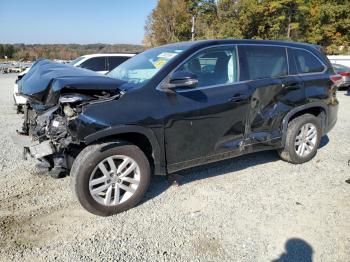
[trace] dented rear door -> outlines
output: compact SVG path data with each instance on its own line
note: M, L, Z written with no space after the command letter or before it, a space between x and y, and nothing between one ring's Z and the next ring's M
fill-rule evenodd
M242 45L239 48L239 52L241 75L241 80L247 81L251 95L249 114L246 127L244 145L245 143L245 151L254 151L266 149L279 145L281 137L281 123L285 113L299 101L304 96L300 93L302 89L302 84L298 76L289 76L289 69L287 49L283 46Z

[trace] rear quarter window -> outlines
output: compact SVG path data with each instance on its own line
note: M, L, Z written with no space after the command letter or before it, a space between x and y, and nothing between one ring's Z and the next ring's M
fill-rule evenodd
M297 71L301 74L306 73L314 73L323 72L325 68L323 64L311 53L305 50L299 49L293 49L293 51L294 59Z
M242 69L241 80L253 80L267 78L279 77L288 75L288 63L286 51L285 47L246 45L248 46L239 46L239 52L241 67Z

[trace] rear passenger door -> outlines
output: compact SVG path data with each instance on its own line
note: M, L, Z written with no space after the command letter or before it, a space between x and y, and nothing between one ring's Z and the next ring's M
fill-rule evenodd
M294 59L292 49L288 48L287 48L289 67L289 74L281 79L282 83L283 97L280 98L284 98L280 101L289 106L294 107L301 105L302 105L306 102L305 99L305 94L304 83L302 79L298 74L297 68Z
M280 107L288 106L288 92L285 91L283 86L292 79L288 79L288 59L286 47L276 46L250 45L239 45L239 56L241 68L241 80L246 80L250 90L251 98L247 128L247 132L245 140L246 150L256 150L263 149L267 146L273 145L275 141L279 139L281 135L280 124Z
M81 64L80 67L94 71L99 73L104 74L108 72L107 65L106 57L95 57L88 59Z

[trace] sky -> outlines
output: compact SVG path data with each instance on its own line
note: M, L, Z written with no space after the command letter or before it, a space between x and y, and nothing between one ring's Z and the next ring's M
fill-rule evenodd
M133 44L142 44L142 40L144 35L144 27L146 19L152 10L157 5L157 0L0 0L0 43L50 44L57 43L76 43L80 44L97 43L120 44L120 43Z

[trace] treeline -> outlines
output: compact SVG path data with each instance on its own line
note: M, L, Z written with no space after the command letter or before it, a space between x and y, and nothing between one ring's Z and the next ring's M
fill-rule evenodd
M195 16L195 39L235 38L240 39L263 39L300 41L322 45L329 54L345 54L350 53L350 0L345 0L159 0L157 5L146 21L144 42L145 46L155 46L167 43L191 40L192 17Z
M118 44L111 45L107 44L89 44L85 45L73 44L43 44L45 45L37 44L32 45L18 44L0 44L0 59L4 58L27 61L33 61L39 58L57 59L70 60L82 55L96 53L115 53L119 52L132 53L142 52L144 49L144 47L140 45Z

